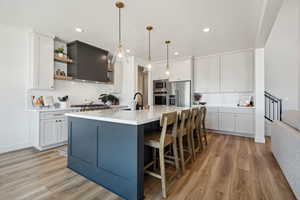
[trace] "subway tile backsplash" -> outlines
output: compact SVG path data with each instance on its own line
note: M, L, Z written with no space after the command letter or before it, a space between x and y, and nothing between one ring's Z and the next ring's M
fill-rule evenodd
M209 94L205 93L207 94L201 94L203 95L201 101L207 102L208 105L236 105L238 104L241 97L244 96L252 96L255 94L251 93L217 93Z

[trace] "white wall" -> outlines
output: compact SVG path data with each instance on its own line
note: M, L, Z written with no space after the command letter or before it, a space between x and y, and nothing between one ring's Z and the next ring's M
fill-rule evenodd
M264 143L265 141L265 120L264 116L265 112L265 107L264 96L265 84L264 86L265 78L265 72L264 49L256 49L255 52L255 107L256 105L255 114L255 141L257 142Z
M265 47L265 65L266 89L274 95L283 99L283 110L292 109L298 109L300 106L299 101L300 91L299 80L300 76L299 67L299 46L300 42L299 19L299 0L285 0L276 20L272 30Z
M0 153L17 149L27 147L29 146L29 138L27 122L27 118L25 110L25 93L27 69L28 57L28 34L26 30L0 25L0 98L0 108L1 112L0 119Z

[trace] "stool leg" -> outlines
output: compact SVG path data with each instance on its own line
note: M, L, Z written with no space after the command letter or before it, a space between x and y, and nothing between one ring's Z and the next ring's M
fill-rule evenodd
M157 168L157 161L156 152L156 148L153 148L153 152L152 150L153 156L153 170L155 171Z
M195 152L196 154L195 150L195 146L194 135L194 131L195 130L191 129L190 136L192 147L192 152L193 158L195 161L196 156L195 158Z
M179 160L178 153L177 144L177 140L175 137L173 140L173 145L172 143L173 147L173 152L175 160L176 172L177 176L179 176L180 167L179 166Z
M198 144L200 148L198 149L203 149L203 144L201 134L202 136L201 131L201 129L197 129L197 134Z
M193 162L192 156L193 156L192 146L191 141L191 137L189 131L186 136L187 136L188 149L189 155L190 157L191 155L191 161Z
M182 132L179 137L179 143L180 157L182 170L184 173L185 169L185 163L184 156L183 145L183 141Z
M165 169L164 154L164 149L163 147L159 149L160 165L161 176L162 190L162 194L165 199L167 197L166 186L166 180Z
M204 136L205 142L206 147L208 145L207 140L207 132L205 124L205 122L204 120L202 124Z

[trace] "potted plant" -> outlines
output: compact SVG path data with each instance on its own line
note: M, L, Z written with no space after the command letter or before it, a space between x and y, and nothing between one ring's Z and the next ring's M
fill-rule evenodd
M55 50L55 54L57 54L57 56L61 57L65 57L63 56L67 54L64 53L64 48L58 48L56 49Z
M109 105L118 105L119 103L119 99L115 96L111 94L101 94L99 98L99 100L101 100L104 104Z

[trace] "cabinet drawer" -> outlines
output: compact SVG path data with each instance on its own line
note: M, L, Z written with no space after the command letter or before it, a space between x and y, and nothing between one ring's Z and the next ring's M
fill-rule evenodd
M58 112L45 112L41 113L41 119L48 119L59 118L63 118L66 112L62 111Z
M236 113L245 114L253 114L255 109L253 108L236 108Z
M205 107L207 108L207 112L219 112L219 108L217 107Z
M235 113L236 112L236 108L230 107L220 107L219 110L220 113Z

